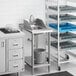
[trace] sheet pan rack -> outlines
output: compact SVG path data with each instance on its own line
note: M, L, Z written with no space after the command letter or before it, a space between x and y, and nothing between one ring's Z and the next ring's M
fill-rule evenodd
M67 55L68 59L65 61L64 59L62 62L60 61L61 57L61 53L60 53L62 49L64 52L64 49L68 51L68 49L75 48L76 47L76 43L72 42L71 40L75 38L76 38L76 34L70 32L76 31L76 24L72 23L75 22L76 22L76 17L74 13L76 12L76 6L75 2L74 2L71 0L46 0L45 5L46 14L45 12L46 20L46 25L50 27L53 32L51 33L51 37L55 39L57 39L52 42L52 39L51 42L51 47L54 47L57 51L56 50L57 54L56 53L57 57L55 58L57 58L58 70L61 70L61 64L67 62L71 62L70 59L71 59L70 55L72 54L68 54L66 53L68 52L63 53L66 54L65 57ZM73 53L72 56L74 59L75 61L76 59L76 58L73 57ZM63 41L61 43L61 40L65 40Z

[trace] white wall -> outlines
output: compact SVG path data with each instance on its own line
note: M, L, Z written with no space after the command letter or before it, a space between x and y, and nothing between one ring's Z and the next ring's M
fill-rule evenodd
M23 19L27 19L25 18L29 19L29 17L32 13L35 17L38 17L44 20L45 13L44 9L45 11L45 7L44 2L46 0L0 0L0 27L5 26L7 24L13 24L13 26L17 26L19 23L23 21Z

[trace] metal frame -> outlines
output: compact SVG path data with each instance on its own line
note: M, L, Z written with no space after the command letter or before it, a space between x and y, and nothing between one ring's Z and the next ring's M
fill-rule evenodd
M65 62L66 61L60 62L60 54L61 56L60 52L61 48L60 50L60 42L61 38L60 37L60 33L59 28L60 30L59 26L62 21L61 22L59 15L60 17L61 12L63 14L67 14L67 10L65 13L61 11L60 10L60 6L61 6L60 2L62 1L64 1L64 5L67 5L68 1L67 3L68 0L64 0L66 1L62 0L47 0L45 1L45 5L47 8L44 9L47 11L48 11L47 14L48 14L49 11L46 9L50 9L48 7L46 3L46 2L50 2L51 7L53 4L57 6L57 10L53 9L55 10L51 9L49 10L52 10L56 12L55 14L57 14L57 20L58 28L57 32L58 36L57 40L58 42L57 54L57 58L58 70L60 70L60 64ZM49 14L54 15L52 13ZM46 22L47 24L48 26L48 22ZM70 12L69 10L68 12ZM72 12L73 12L73 11L72 10ZM75 11L74 10L74 12L75 12ZM47 21L48 21L48 20L47 19ZM56 20L55 19L55 21L56 21ZM69 21L69 20L68 19L68 21ZM51 22L52 22L52 21L51 20ZM65 54L66 54L66 53L65 52Z
M32 70L32 74L34 74L34 34L31 34L32 38L31 44L31 48L32 52L31 51L32 56L31 54L31 58Z
M28 64L31 67L31 73L32 73L32 75L34 75L34 68L37 68L38 67L48 66L48 72L50 72L50 33L51 33L51 30L32 30L33 31L25 30L28 31L31 34L31 62L29 64L28 61L26 60L27 58L25 58L25 63ZM39 35L39 34L46 34L47 33L48 34L48 63L47 64L45 63L45 64L38 64L38 66L37 66L34 64L34 44L35 42L34 42L34 37L35 37L35 35L37 36L37 35ZM37 45L38 41L36 41L36 49L38 47L38 44ZM38 40L38 39L37 39ZM29 61L30 61L30 60ZM31 63L31 64L30 64Z

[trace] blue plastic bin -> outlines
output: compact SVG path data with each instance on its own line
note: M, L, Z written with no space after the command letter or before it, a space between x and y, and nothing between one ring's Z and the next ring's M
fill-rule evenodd
M72 31L76 31L76 25L75 24L67 23L61 23L59 28L59 32L65 32ZM58 25L54 23L52 23L48 25L50 26L48 27L51 27L57 30L58 29Z

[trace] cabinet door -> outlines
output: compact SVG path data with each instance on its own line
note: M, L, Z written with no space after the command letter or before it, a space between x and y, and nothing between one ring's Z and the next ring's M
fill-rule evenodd
M5 72L5 40L1 40L0 38L0 72Z

